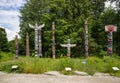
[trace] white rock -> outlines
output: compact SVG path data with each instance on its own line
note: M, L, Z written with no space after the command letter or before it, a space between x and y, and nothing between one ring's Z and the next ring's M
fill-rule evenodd
M107 73L103 73L97 72L92 76L109 76L111 75Z
M58 71L50 71L48 72L43 73L46 75L52 75L56 76L61 75Z
M86 72L74 71L74 74L77 75L84 76L88 76L88 74Z

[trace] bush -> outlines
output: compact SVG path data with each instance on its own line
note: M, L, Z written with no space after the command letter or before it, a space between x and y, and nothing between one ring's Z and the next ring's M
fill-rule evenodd
M8 62L4 62L0 63L1 67L0 65L0 71L4 71L9 73L14 72L20 73L23 72L20 66L20 63L17 61L6 61ZM15 72L12 68L13 65L18 65L18 69L16 69Z
M10 53L0 52L0 62L4 62L5 61L14 59L15 55L15 54Z
M1 51L0 52L0 60L2 58Z
M47 71L51 69L50 68L51 59L46 59L32 58L24 58L26 59L21 58L20 62L22 63L22 66L21 66L23 70L24 73L33 73L37 74L38 73L42 73Z

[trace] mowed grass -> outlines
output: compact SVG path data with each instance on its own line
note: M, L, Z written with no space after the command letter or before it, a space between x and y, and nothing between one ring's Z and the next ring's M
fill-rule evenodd
M72 59L64 58L55 59L49 58L45 58L29 57L19 57L19 59L18 60L14 59L10 59L1 61L0 64L0 69L1 71L10 72L24 73L28 73L41 74L48 71L58 71L64 74L73 74L73 71L75 71L75 70L87 72L89 75L93 75L96 72L109 73L110 75L119 76L120 78L120 71L116 71L116 72L112 70L112 67L116 66L117 67L120 69L120 60L119 62L120 58L119 57L115 58L111 58L111 57L106 56L103 58L94 57L82 58L70 58ZM67 67L69 67L73 70L71 72L69 72L65 71L66 66ZM18 69L17 70L13 70L11 67L14 65L18 65ZM87 62L84 64L83 65L83 60Z

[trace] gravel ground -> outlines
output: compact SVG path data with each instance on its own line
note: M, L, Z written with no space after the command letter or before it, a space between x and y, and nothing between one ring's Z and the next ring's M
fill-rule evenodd
M0 73L0 83L120 83L120 78L109 76L78 76L74 75L70 76L64 75L51 75L35 74L15 74L11 73L13 74L9 74L1 72Z

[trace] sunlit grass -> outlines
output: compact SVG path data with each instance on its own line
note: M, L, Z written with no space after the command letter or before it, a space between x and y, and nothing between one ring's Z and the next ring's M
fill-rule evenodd
M120 76L120 71L116 72L113 71L112 68L114 66L118 67L120 70L120 61L119 57L115 58L112 58L108 56L106 56L102 58L95 57L81 58L70 58L72 59L64 58L55 59L49 58L44 58L28 57L19 57L19 58L17 61L13 56L13 60L10 56L9 58L11 59L5 59L1 60L0 65L0 70L2 71L11 72L24 73L28 73L41 74L47 71L58 71L64 74L73 74L73 71L75 71L75 70L87 72L89 75L93 75L95 72L99 72L108 73L112 75L119 76ZM12 65L18 65L19 68L15 71L14 72L11 68ZM66 72L65 69L66 67L70 67L72 70L71 72ZM84 59L86 62L85 64L81 63L83 62Z

